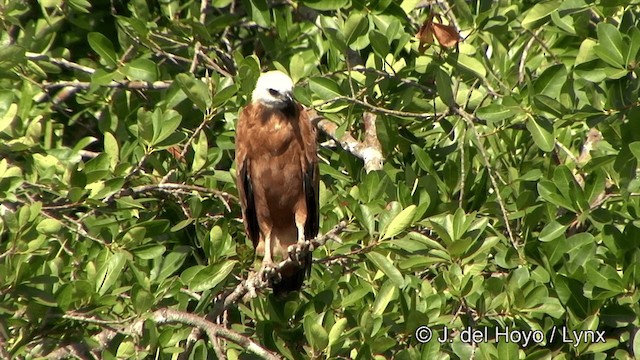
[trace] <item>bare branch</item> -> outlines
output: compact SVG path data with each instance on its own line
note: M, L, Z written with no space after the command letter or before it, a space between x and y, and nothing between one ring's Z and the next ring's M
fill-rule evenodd
M110 88L118 88L130 90L163 90L169 88L173 81L157 81L153 82L141 81L131 81L123 80L121 81L112 81L109 83L101 85L102 86ZM90 88L91 84L90 82L84 82L75 80L73 81L63 81L51 82L43 81L42 86L47 89L53 89L63 87L70 87L82 90L86 90Z
M375 121L375 115L370 113L365 113L363 117L365 129L365 142L360 142L353 137L349 132L345 132L339 139L336 134L338 126L332 122L321 117L314 110L308 110L311 118L316 127L340 144L341 147L350 153L364 161L364 167L367 172L374 170L378 170L382 169L383 161L383 157L380 144L377 137Z
M154 312L152 318L154 322L158 324L171 323L181 323L197 327L203 330L208 336L210 341L214 342L217 337L223 338L241 346L249 351L263 359L276 360L281 358L277 355L265 349L245 336L216 324L209 321L196 315L184 312L164 308Z
M93 74L96 70L92 68L75 63L62 58L54 58L44 54L40 54L29 52L25 53L26 58L32 61L47 61L59 66L69 69L73 70L77 70L89 74Z
M247 337L241 334L211 322L199 316L190 313L164 308L153 312L149 318L158 325L173 323L185 324L196 327L204 331L212 343L218 338L222 338L239 345L248 351L263 359L276 360L280 359L280 357L264 348ZM109 344L119 332L128 335L141 336L143 331L143 324L145 319L139 319L131 324L118 330L106 329L95 335L93 339L98 345L92 350L95 352L99 351L109 346ZM88 349L87 345L80 343L75 343L58 348L47 355L47 359L63 359L73 355L86 354ZM77 321L81 321L93 324L104 324L109 322L91 317L86 317L76 314L72 318Z
M376 115L372 113L366 112L363 115L365 135L364 143L366 147L364 156L365 168L367 172L374 170L381 170L383 163L381 145L378 138L376 124Z

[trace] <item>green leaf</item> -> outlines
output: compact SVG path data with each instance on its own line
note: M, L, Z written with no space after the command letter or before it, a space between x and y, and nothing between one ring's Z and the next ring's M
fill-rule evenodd
M608 64L618 68L626 68L624 56L624 48L626 47L621 34L616 27L608 23L600 22L596 28L598 36L598 44L593 48L597 56Z
M198 140L193 142L192 146L193 146L195 152L192 167L192 172L197 172L201 170L205 165L207 161L208 157L208 147L209 149L207 137L204 131L200 131L198 136Z
M14 103L13 103L9 105L9 106L5 113L4 113L0 119L0 132L1 132L5 129L10 125L11 125L15 118L18 110L18 105Z
M311 346L314 350L319 352L324 350L328 346L329 342L329 338L327 333L324 327L317 321L322 319L322 315L315 317L317 316L305 315L303 322L304 333Z
M342 92L340 88L336 82L329 78L314 77L309 79L309 87L312 93L318 97L323 100L329 100L337 98L342 96Z
M636 331L633 337L631 346L633 355L634 354L640 354L640 331Z
M166 249L165 245L155 244L146 244L132 249L132 254L137 257L144 260L149 260L154 259L161 256L165 253Z
M112 68L116 68L118 60L112 43L107 37L100 33L96 32L92 32L87 35L88 42L91 48L106 62L107 66Z
M458 61L457 65L458 65L460 70L469 72L478 77L483 78L486 76L486 70L482 62L475 58L465 54L459 54Z
M309 8L321 11L336 10L340 9L345 8L349 1L350 0L305 0L301 2Z
M636 158L638 160L640 160L640 141L635 141L637 142L633 142L628 145L631 152Z
M135 81L136 80L142 81L153 82L158 80L158 71L156 63L150 60L140 58L142 59L136 59L125 65L123 72L125 73L129 80Z
M132 303L134 310L137 314L142 314L150 309L153 305L155 300L152 294L148 291L144 289L139 286L134 286L131 295Z
M390 280L386 280L383 284L380 290L372 307L372 314L379 317L383 315L386 309L389 304L397 295L397 291L398 287Z
M104 135L104 147L105 153L109 156L110 162L110 169L114 169L118 164L120 159L119 152L119 148L118 143L113 134L107 131Z
M567 68L562 64L558 64L549 67L534 81L534 90L536 95L544 95L555 99L559 97L562 90L562 88L567 80Z
M211 96L208 87L201 81L193 77L193 75L186 73L183 73L176 75L175 80L183 91L192 102L197 106L199 110L205 113L207 109L211 104Z
M551 181L542 180L537 185L538 192L544 200L556 205L575 212L572 204L559 194L557 188Z
M26 61L25 51L24 47L16 45L0 46L0 69L10 69L14 66L18 64L25 63Z
M353 12L346 21L343 30L344 37L347 45L351 45L353 43L361 36L366 35L369 25L368 19L361 13L357 12Z
M362 299L364 297L371 292L370 286L362 286L347 294L342 300L340 305L344 308L359 303Z
M345 318L339 318L334 324L331 329L328 336L328 346L330 347L337 342L342 335L347 324L347 319Z
M594 263L590 263L590 266L587 266L586 273L587 273L586 282L592 284L597 287L608 290L620 293L624 292L624 287L622 285L621 280L615 269L614 269L609 265L605 264L597 268L597 265Z
M397 216L396 215L393 219L382 233L380 239L383 240L394 237L407 228L412 222L416 212L416 205L411 205L401 211Z
M218 107L224 104L229 100L235 95L236 95L238 91L238 87L234 84L230 84L220 89L214 94L212 102L212 106Z
M126 262L126 255L122 252L117 252L109 256L108 260L103 264L97 275L96 282L96 289L100 295L105 295L108 290L120 279L122 271Z
M389 41L386 36L386 35L379 31L375 29L369 32L369 39L372 47L374 51L380 58L384 58L390 51L390 46Z
M532 29L540 25L538 24L546 19L551 13L556 11L559 6L561 5L562 1L558 0L554 0L550 1L543 1L538 3L528 10L525 15L522 21L522 27Z
M251 7L251 16L254 22L258 25L264 28L271 26L271 15L269 10L269 6L265 0L249 0Z
M451 76L441 69L439 68L435 70L435 74L436 84L438 95L444 103L446 105L449 107L453 107L455 104L455 100L452 88Z
M90 13L91 5L91 3L87 0L69 0L68 4L69 4L72 9L81 13Z
M630 30L629 38L630 36L630 44L628 47L627 52L625 58L625 64L629 64L636 60L638 56L638 52L640 51L640 31L637 27L633 27Z
M61 225L60 221L56 219L45 219L38 223L38 224L36 228L37 231L43 234L51 235L56 234L60 231L62 226Z
M526 123L526 127L531 134L535 143L541 150L546 152L550 152L554 149L555 143L555 137L553 124L545 118L537 116L539 117L530 118Z
M199 271L192 279L189 284L190 289L195 292L199 292L214 288L224 280L225 280L235 267L238 261L226 261L218 264L212 264Z
M552 221L545 226L539 235L539 241L546 242L551 241L563 235L568 227L567 225L563 225L556 221Z
M179 126L182 120L181 114L174 110L169 110L163 113L158 107L151 116L153 131L153 136L151 142L151 146L156 145L161 143L170 136L173 135Z
M391 260L384 256L376 252L371 252L366 254L366 257L380 270L398 287L401 288L404 286L404 278L400 271L396 268Z
M498 354L498 359L519 359L519 348L518 343L511 341L499 341L497 346ZM507 332L512 331L511 329L502 329L501 332Z
M156 265L151 272L150 277L152 281L161 281L165 279L169 276L173 274L181 267L185 260L187 256L191 251L190 247L184 246L180 246L170 253L165 257L158 260Z
M545 95L535 95L533 99L535 107L540 110L548 113L560 119L568 111L563 107L561 103L554 99Z
M519 113L519 109L514 107L501 104L492 103L486 106L480 108L476 111L476 115L479 119L484 120L488 122L495 122L508 120L514 116Z

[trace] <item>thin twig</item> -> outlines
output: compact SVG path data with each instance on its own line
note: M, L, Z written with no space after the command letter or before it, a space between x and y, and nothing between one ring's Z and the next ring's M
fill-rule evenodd
M524 81L525 71L525 65L528 54L536 38L535 36L532 36L530 40L527 43L524 48L521 56L520 59L518 75L518 82L521 83ZM536 36L541 32L543 28L542 27L537 30L535 34Z
M474 118L475 117L458 107L454 107L454 112L463 118L468 123L468 127L473 131L480 153L481 153L487 169L489 177L495 192L498 203L500 207L507 232L510 241L515 250L518 252L520 257L522 258L519 244L515 240L510 224L507 211L496 180L493 174L491 162L489 160L489 156L478 133L475 128L474 122Z
M43 215L48 218L58 220L61 225L69 230L74 233L78 235L96 242L105 247L111 246L102 240L95 237L89 234L84 228L82 223L71 218L69 216L63 215L63 218L67 221L74 224L75 227L72 226L45 211L41 211Z
M418 113L408 112L396 110L391 110L381 107L370 104L362 100L345 96L339 96L313 105L313 109L317 109L325 105L331 104L340 101L345 101L361 105L369 109L374 112L398 117L405 117L417 119L431 119L435 118L437 114L432 112L428 113Z
M161 184L157 184L143 185L131 188L124 188L118 193L116 197L125 196L140 193L155 191L171 192L173 190L193 191L201 193L211 194L223 200L227 201L231 200L238 203L238 198L235 196L226 192L215 189L195 185L191 185L174 183L163 183Z

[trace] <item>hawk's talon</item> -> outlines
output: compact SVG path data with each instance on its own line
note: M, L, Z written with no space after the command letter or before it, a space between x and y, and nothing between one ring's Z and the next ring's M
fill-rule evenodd
M288 250L289 256L292 261L300 263L304 258L303 254L313 251L313 246L310 242L304 241L299 241L294 245L289 246Z
M268 263L263 263L262 278L263 281L267 282L276 283L280 281L281 280L280 275L276 270L276 267L274 263L270 262Z

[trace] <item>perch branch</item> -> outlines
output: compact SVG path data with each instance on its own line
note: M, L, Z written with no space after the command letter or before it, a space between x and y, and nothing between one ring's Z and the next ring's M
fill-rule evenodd
M255 273L250 274L247 279L243 280L229 295L217 302L208 318L215 318L223 311L233 304L244 298L245 301L249 299L257 296L257 292L267 287L272 280L282 271L282 269L292 263L293 259L287 258L276 265L274 271L269 273L270 277L267 277L267 273L262 269ZM298 249L303 257L309 252L309 244L313 248L317 248L323 245L330 239L341 233L347 228L347 221L342 221L327 233L310 240L305 241L306 246L300 246L300 244L292 245Z

